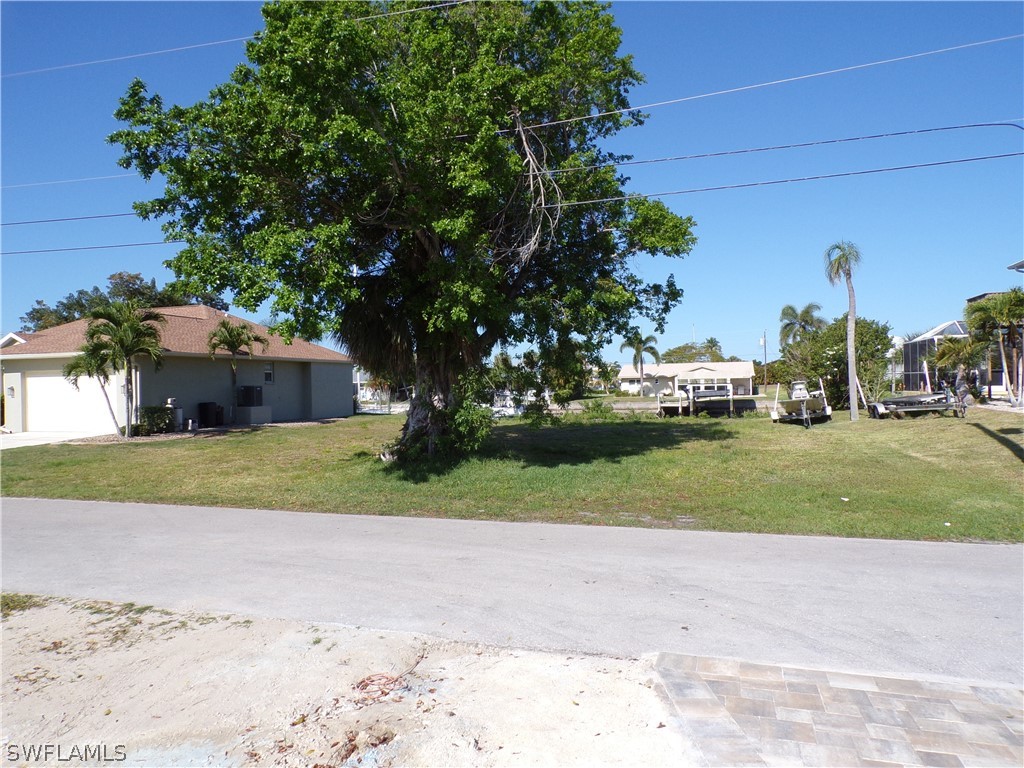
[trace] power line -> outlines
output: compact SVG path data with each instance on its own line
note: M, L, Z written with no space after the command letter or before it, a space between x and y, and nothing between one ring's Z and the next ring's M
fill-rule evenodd
M861 136L752 148L651 159L616 162L549 170L550 175L611 167L618 167L697 159L703 159L797 148L802 148L877 139L981 127L1016 127L1024 132L1024 126L1011 122L1002 122L998 123L981 123L911 130Z
M137 215L133 212L122 213L91 215L72 217L58 218L7 222L0 224L0 226L10 226L68 222L132 216Z
M100 64L110 63L152 56L191 50L233 43L249 41L255 39L255 35L247 36L145 52L97 60L60 65L0 75L3 79L51 72ZM383 13L347 20L352 23L357 22L458 5L476 0L453 0L448 2Z
M902 131L853 137L752 148L642 160L627 161L559 169L551 169L547 173L556 174L596 169L615 166L627 166L730 156L780 150L886 138L981 127L1016 127L1024 132L1024 127L1012 121L989 123L979 123ZM11 226L69 222L130 216L138 215L133 212L91 215L10 222L0 224L0 226Z
M140 243L118 244L94 246L88 246L48 249L29 250L17 251L9 251L0 253L0 256L11 256L16 255L39 254L95 250L113 249L185 243L185 240L170 240L163 241Z
M855 176L959 164L980 161L1024 156L1024 152L1011 153L915 164L902 166L827 174L786 179L755 182L655 193L647 193L563 203L559 206L549 205L544 208L577 206L582 205L624 201L636 198L651 198L716 191L740 189ZM3 252L0 256L52 253L161 245L166 244L178 244L187 242L181 239L155 242L62 248Z
M82 182L87 182L112 179L132 177L137 177L137 173L120 174L69 179L28 183L0 186L0 189L11 189L53 185Z
M727 89L614 110L524 126L531 129L571 123L634 111L643 110L722 95L747 91L765 87L815 78L934 55L1012 40L1024 38L1024 33L965 44L856 65ZM513 129L505 129L498 133L508 133Z
M854 176L958 164L979 161L1024 156L1024 152L1013 153L949 160L893 167L836 173L787 179L763 181L656 193L643 193L582 201L573 201L555 205L544 206L545 208L566 207L611 202L617 202L637 198L653 198L695 193L739 189L783 184Z

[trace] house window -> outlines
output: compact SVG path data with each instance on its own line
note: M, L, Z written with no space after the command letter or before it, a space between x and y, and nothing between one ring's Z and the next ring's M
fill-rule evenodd
M274 383L274 363L270 362L265 364L264 369L264 384L270 384Z

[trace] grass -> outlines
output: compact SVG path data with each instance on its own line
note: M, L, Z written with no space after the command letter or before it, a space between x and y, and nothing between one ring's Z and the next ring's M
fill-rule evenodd
M535 427L515 420L501 422L480 454L455 465L404 471L376 459L382 445L396 438L402 416L359 416L328 425L265 428L189 439L113 444L36 446L4 451L0 479L4 495L394 515L637 526L912 539L1024 541L1022 420L1016 415L974 408L965 420L937 414L899 420L862 419L853 425L841 411L832 422L806 430L796 425L773 425L768 418L622 420Z
M34 608L41 607L48 602L48 598L34 595L18 593L4 592L0 594L0 614L4 619L16 613Z

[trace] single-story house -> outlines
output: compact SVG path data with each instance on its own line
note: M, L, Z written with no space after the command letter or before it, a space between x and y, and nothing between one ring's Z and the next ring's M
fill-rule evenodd
M139 361L134 388L138 407L166 405L172 397L181 411L182 423L207 426L219 409L221 422L249 424L352 416L352 360L342 353L295 338L289 345L266 328L203 305L158 308L167 322L158 324L164 363L158 371L148 358ZM12 333L0 339L0 364L2 368L6 429L10 431L78 431L113 432L113 426L99 381L81 377L77 390L62 376L62 369L84 345L88 320L83 319L34 333ZM212 359L208 349L208 336L225 317L237 324L244 323L268 340L268 346L254 345L252 358L243 353L237 357L237 393L233 391L229 353L219 351ZM123 371L112 377L106 389L119 423L123 427L125 404Z
M752 361L735 361L731 362L708 362L668 363L644 365L643 394L673 396L691 392L730 388L735 396L748 396L754 394L754 367ZM641 394L641 385L639 373L633 365L623 365L618 377L620 389L633 394Z

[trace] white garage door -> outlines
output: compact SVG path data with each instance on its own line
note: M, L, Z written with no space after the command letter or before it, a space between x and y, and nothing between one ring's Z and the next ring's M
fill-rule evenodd
M113 425L99 383L93 378L80 378L78 391L58 373L37 373L25 375L26 403L25 431L72 431L76 432L91 431L100 434L113 431ZM108 387L108 393L116 407L116 387L111 383Z

